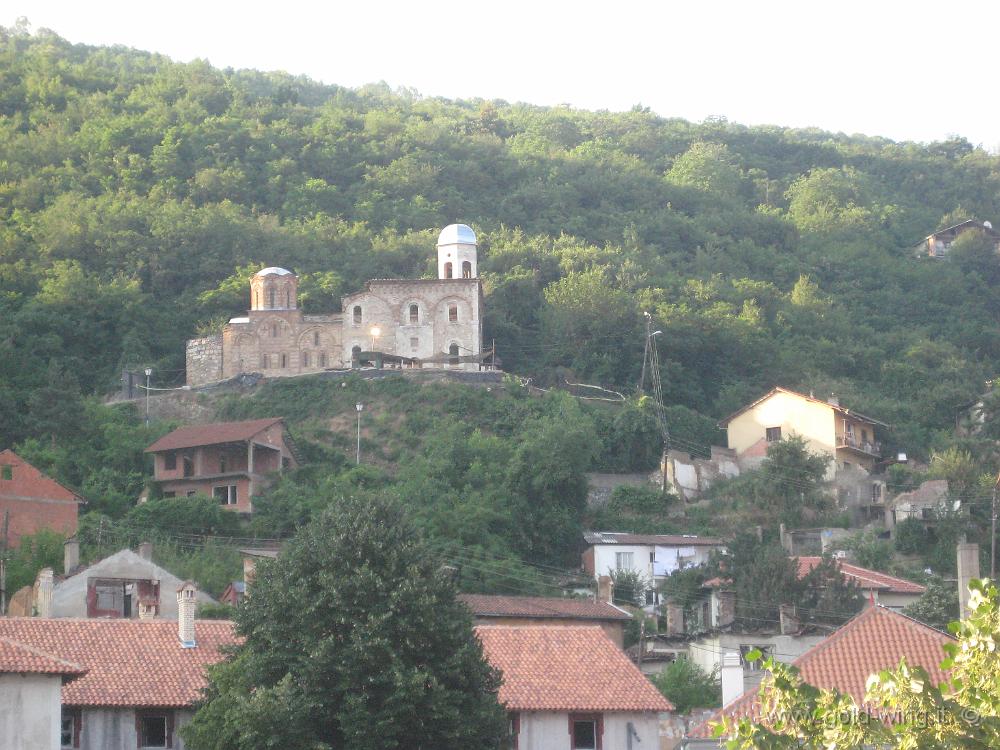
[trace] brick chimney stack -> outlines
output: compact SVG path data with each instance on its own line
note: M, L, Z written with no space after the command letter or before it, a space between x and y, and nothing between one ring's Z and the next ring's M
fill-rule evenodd
M970 592L968 588L969 581L980 577L979 554L979 545L972 543L962 543L957 546L957 569L960 609L960 619L966 619L970 614L969 606Z
M740 654L736 652L727 652L722 655L721 671L722 705L727 706L742 695L744 691L744 674Z
M801 625L799 618L797 616L795 606L790 604L780 604L779 609L780 631L782 635L791 635L799 632Z
M597 601L611 603L613 602L613 583L610 576L601 576L598 578L597 591Z
M80 566L80 546L77 537L71 537L64 542L64 568L63 573L70 576Z
M195 621L196 597L196 585L187 580L177 591L178 617L178 636L182 648L194 648L196 644Z
M148 561L152 561L152 553L153 547L152 543L147 541L140 544L138 549L138 553L141 558Z

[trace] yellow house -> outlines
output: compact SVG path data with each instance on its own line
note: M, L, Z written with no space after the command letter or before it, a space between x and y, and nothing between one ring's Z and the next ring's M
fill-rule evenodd
M802 438L811 452L830 455L831 460L827 478L832 478L837 469L856 466L870 472L881 455L881 448L875 437L875 426L887 428L887 424L841 406L835 396L827 401L776 386L761 398L745 406L718 424L727 430L728 447L736 453L738 463L753 462L766 456L768 445L794 435Z

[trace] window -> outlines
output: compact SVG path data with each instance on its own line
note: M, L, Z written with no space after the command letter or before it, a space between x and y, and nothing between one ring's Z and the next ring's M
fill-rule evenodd
M419 323L419 307L415 304L411 304L409 307L409 323Z
M219 456L219 473L226 473L227 469L227 458L225 454Z
M618 570L628 570L633 568L634 562L634 552L615 552L616 568Z
M177 464L177 457L175 452L172 451L165 454L164 459L164 470L176 470Z
M449 279L453 278L453 264L449 261L444 264L444 278Z
M5 465L0 468L0 479L9 481L13 479L13 467L10 465Z
M172 716L163 714L138 714L137 719L137 731L139 748L166 748L172 746Z
M283 354L280 354L280 367L282 368L286 368L287 364L287 356L285 353L281 353Z
M872 485L872 503L880 503L882 496L882 485L877 483Z
M862 441L866 444L869 440L869 438L867 429L862 429L861 431Z
M261 354L261 365L262 369L267 369L269 364L269 359L267 354Z
M310 353L306 350L302 355L302 364L305 368L310 366Z
M470 261L463 261L462 266L462 277L467 279L472 278L472 266Z
M274 309L275 305L275 290L276 289L272 288L268 290L269 307Z
M190 490L185 493L187 498L188 497L194 497L198 494L196 490Z
M358 325L362 323L362 310L361 306L354 306L353 311L353 324Z
M327 365L327 357L326 353L321 353L319 356L319 361L320 367L326 367Z
M459 346L454 343L449 346L449 355L453 358L449 360L449 364L454 365L460 364L458 358L459 352Z
M313 345L315 346L319 346L320 342L320 336L319 331L314 331L313 334Z
M79 739L81 722L81 714L79 709L62 708L60 734L60 748L76 748L80 747L80 743Z
M121 582L107 581L97 581L94 587L94 613L88 612L88 616L121 617L124 612L124 588Z
M190 477L194 475L194 462L192 456L184 456L183 461L183 477Z
M286 290L285 308L289 309L291 308L290 301L290 292Z
M599 715L589 715L569 714L569 730L572 750L602 750L603 718Z
M415 337L410 337L410 345L411 351L417 351L419 348L419 338Z
M360 345L355 344L352 348L352 359L357 360L359 357L362 350Z
M449 305L448 312L448 316L449 322L458 322L458 306L453 304Z
M766 429L766 441L769 443L780 442L782 438L781 431L781 427L770 427Z
M236 505L238 500L237 489L237 485L224 485L222 486L217 486L213 488L213 495L220 505Z
M272 338L276 338L278 335L278 325L277 323L273 323L271 327L271 334Z

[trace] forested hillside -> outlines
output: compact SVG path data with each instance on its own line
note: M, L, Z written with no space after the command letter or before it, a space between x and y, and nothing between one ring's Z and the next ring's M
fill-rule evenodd
M247 307L246 277L263 264L288 266L301 275L301 297L308 312L336 310L341 296L371 278L431 276L435 235L443 225L462 220L477 229L486 299L486 340L495 339L504 368L544 385L573 380L633 391L642 365L644 310L659 328L665 400L702 426L775 385L840 394L842 401L893 425L886 441L921 458L949 445L956 414L980 394L1000 361L1000 265L973 242L958 245L947 260L917 259L910 246L936 228L966 218L1000 221L1000 160L960 139L926 145L826 132L666 119L640 107L621 114L486 101L445 101L374 85L356 91L277 73L223 70L128 49L76 46L50 33L0 29L0 446L32 442L34 454L76 444L97 455L120 419L86 400L114 390L121 368L153 367L157 386L182 383L184 342ZM89 466L66 469L60 476L126 503L126 490ZM688 440L702 446L713 437L703 431Z

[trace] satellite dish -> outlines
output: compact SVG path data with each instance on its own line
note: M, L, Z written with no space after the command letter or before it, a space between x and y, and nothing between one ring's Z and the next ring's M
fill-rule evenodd
M984 227L988 229L992 229L993 227L991 222L989 221L984 221L983 223Z

